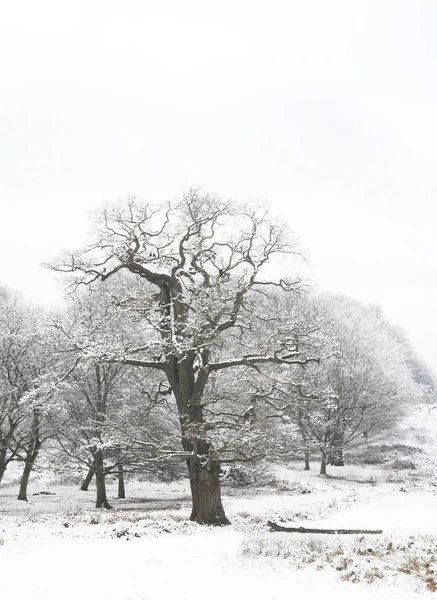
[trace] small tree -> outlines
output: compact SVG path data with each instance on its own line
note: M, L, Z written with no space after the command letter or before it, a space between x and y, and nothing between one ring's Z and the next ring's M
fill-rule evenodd
M111 508L107 498L105 477L111 469L105 464L111 444L107 442L107 417L113 415L118 398L121 393L120 382L126 370L122 365L101 360L96 349L102 341L110 338L115 321L103 289L103 293L80 295L76 295L70 303L68 312L53 321L53 326L61 335L62 352L66 362L70 364L69 383L62 396L64 426L59 432L58 441L64 453L82 466L86 465L89 470L81 489L87 489L94 474L96 479L96 508Z
M50 439L55 439L64 424L59 397L61 391L70 373L70 369L59 359L55 341L51 335L51 332L45 329L38 348L38 354L34 357L35 363L35 377L32 383L32 387L25 393L20 402L21 408L25 415L21 428L20 457L25 462L19 490L18 499L27 501L27 489L29 478L43 445Z

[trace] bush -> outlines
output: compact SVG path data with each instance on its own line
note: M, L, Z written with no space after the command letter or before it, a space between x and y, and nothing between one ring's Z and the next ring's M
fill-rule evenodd
M358 449L351 453L350 457L354 463L369 465L388 465L392 461L417 458L416 457L425 452L420 448L415 447L402 444L376 444ZM415 467L405 467L408 468L416 468Z
M300 482L288 481L281 479L262 465L248 467L244 465L237 465L222 467L221 480L221 484L236 487L249 487L270 488L278 492L288 493L296 495L301 494L312 493L308 486L304 487Z
M407 458L397 458L399 459L395 459L392 463L390 467L396 470L406 470L410 469L412 470L416 469L416 465L411 459Z

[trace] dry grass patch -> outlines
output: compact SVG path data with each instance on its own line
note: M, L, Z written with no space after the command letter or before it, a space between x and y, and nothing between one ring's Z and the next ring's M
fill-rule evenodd
M320 535L264 533L265 534L248 536L243 542L241 550L242 557L261 557L287 560L295 569L312 568L319 570L329 569L338 572L341 580L356 583L376 584L382 580L395 584L405 577L411 588L427 589L432 592L437 592L437 538L433 536L411 536L407 538L378 536L326 536Z

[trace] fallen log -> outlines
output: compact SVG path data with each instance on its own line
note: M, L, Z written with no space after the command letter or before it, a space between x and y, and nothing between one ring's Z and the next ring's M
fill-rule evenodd
M267 525L271 530L281 532L299 533L322 534L381 534L383 530L362 530L340 529L319 529L313 528L295 527L288 527L282 526L268 520Z

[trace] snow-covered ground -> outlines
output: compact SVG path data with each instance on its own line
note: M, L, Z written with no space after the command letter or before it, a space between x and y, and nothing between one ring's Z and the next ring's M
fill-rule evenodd
M169 485L143 482L128 482L126 500L115 500L115 485L109 484L109 496L114 508L111 512L93 509L94 491L80 492L75 485L63 486L45 476L31 479L28 503L17 502L17 483L0 486L0 598L43 600L132 600L191 599L199 595L209 600L243 598L273 600L298 598L375 599L433 598L437 583L437 481L434 464L437 454L433 435L437 428L437 411L426 407L408 421L393 444L393 451L387 463L330 469L328 477L319 477L316 464L306 473L301 464L277 468L277 475L285 482L280 491L266 489L240 490L224 488L224 506L233 526L223 528L203 527L188 522L189 496L186 481ZM382 529L382 535L320 535L273 533L266 526L267 519L296 526L335 528ZM403 448L415 468L405 468ZM413 453L415 447L425 452Z

